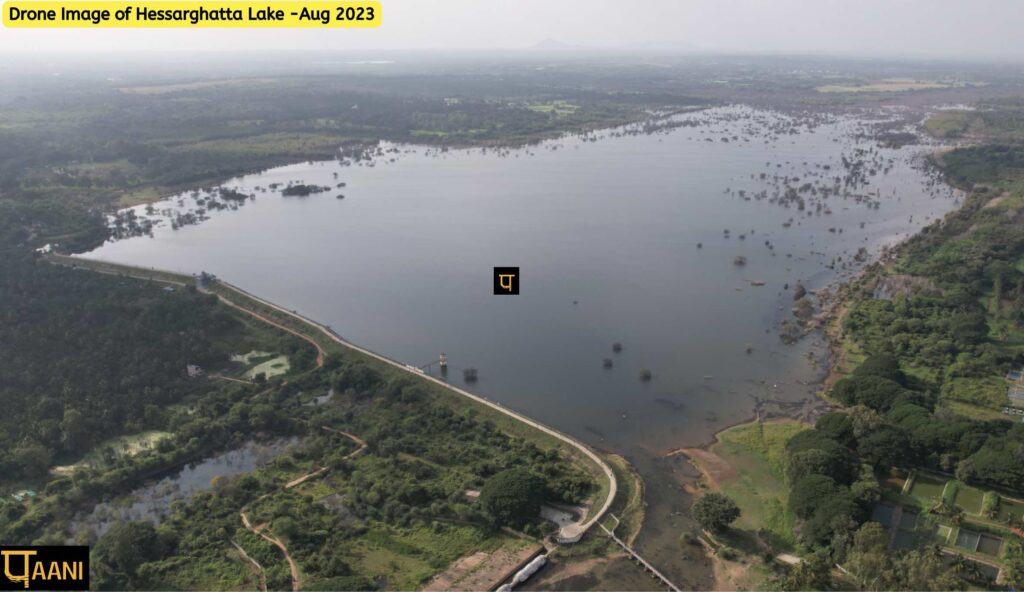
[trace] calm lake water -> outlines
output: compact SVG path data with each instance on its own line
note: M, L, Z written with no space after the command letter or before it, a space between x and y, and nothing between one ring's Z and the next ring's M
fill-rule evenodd
M813 339L788 347L777 336L781 320L791 318L792 288L798 279L811 288L826 284L842 272L825 267L837 256L849 261L861 245L874 252L953 207L953 199L936 196L928 178L910 164L921 148L879 151L895 162L852 193L881 195L878 209L850 197L828 196L830 215L769 202L777 186L759 174L800 177L794 186L813 180L808 171L824 176L844 175L840 159L874 143L853 141L860 122L845 119L785 136L777 131L787 118L734 106L682 117L703 124L650 135L624 135L592 141L565 139L506 153L394 146L372 166L342 166L336 161L286 166L224 184L257 197L236 211L214 211L204 223L173 229L165 222L147 236L107 243L87 257L186 272L206 271L327 324L348 339L406 363L421 365L448 354L451 381L462 384L462 368L477 367L480 380L471 388L595 444L622 450L639 444L652 451L701 442L717 428L750 417L755 398L795 400L807 397L818 371L806 356L816 348ZM521 296L497 296L492 294L493 266L521 267ZM302 198L254 188L292 182L328 186L332 190ZM189 195L158 204L156 208L195 209ZM653 381L641 383L640 369L651 369ZM613 341L623 343L623 352L612 354ZM749 198L758 191L769 191L768 199ZM601 367L606 356L615 362L611 369Z
M448 354L450 381L462 385L462 368L477 367L480 380L470 388L591 443L629 455L648 478L649 497L678 496L678 483L663 476L679 469L677 461L656 460L665 450L705 442L715 430L751 417L759 400L783 404L813 400L825 348L814 336L789 346L778 337L782 321L792 319L793 287L798 280L812 290L853 273L858 248L866 260L955 207L955 196L921 168L922 157L934 147L881 148L868 136L876 117L802 120L742 107L726 107L676 117L674 127L653 133L612 130L514 151L446 150L389 145L370 164L333 161L293 165L228 181L225 186L256 197L234 211L213 211L203 223L173 229L166 220L146 236L110 242L85 256L109 261L192 273L205 271L329 325L347 339L409 364L422 365ZM492 295L492 267L520 266L521 295ZM648 522L672 537L676 503L662 503ZM156 205L155 212L196 210L196 195L187 193ZM283 197L280 192L288 182L327 186L332 190L304 197ZM638 379L642 368L654 373L650 383ZM613 358L613 368L602 368L602 358ZM612 353L613 342L623 343L622 353Z

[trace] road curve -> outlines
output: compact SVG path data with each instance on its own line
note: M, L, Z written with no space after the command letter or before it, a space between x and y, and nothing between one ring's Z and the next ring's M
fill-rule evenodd
M557 538L559 543L565 544L578 542L585 532L601 519L611 506L617 493L617 480L613 471L604 459L583 443L548 426L481 396L455 386L429 375L416 372L399 362L345 340L339 336L326 326L257 296L222 280L218 280L218 284L228 289L284 314L288 315L318 330L330 339L347 348L378 360L409 374L432 382L442 387L502 413L574 447L600 467L609 481L609 492L602 506L595 512L591 512L586 521L581 523L574 523L563 528Z
M574 447L600 467L609 481L609 492L601 507L587 517L586 521L569 525L561 529L557 538L558 543L577 543L583 535L607 513L617 493L617 478L608 463L585 444L548 426L481 396L455 386L429 375L414 371L404 364L345 340L324 325L264 299L222 280L217 280L218 284L238 294L279 312L292 317L312 327L342 346L378 360L409 374L432 382L455 393L502 413ZM159 271L94 260L78 256L51 255L47 259L61 265L83 265L101 273L117 274L185 286L184 282L155 277L159 273L183 278L181 273ZM318 344L295 331L249 310L222 296L218 295L226 304L288 332L313 342L318 351L317 366L322 365L325 353Z

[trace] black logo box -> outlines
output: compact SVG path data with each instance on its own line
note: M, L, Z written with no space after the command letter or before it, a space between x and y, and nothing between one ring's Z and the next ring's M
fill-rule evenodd
M0 545L0 590L89 590L89 546L14 546ZM55 564L58 577L50 578L52 568L50 564ZM40 568L47 578L32 577ZM24 552L35 552L31 556ZM64 575L74 576L65 579ZM36 564L42 564L37 569ZM20 579L27 577L27 581Z
M518 295L520 292L520 272L519 267L494 267L493 288L494 295Z

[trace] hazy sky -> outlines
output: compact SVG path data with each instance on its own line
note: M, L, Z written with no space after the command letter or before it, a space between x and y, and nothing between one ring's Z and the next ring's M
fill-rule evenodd
M235 49L417 49L425 48L486 49L525 48L549 37L567 44L598 48L643 47L658 49L694 49L707 51L778 52L813 52L960 57L995 57L1024 61L1024 0L621 0L383 0L383 26L370 30L110 30L24 30L0 29L0 51Z

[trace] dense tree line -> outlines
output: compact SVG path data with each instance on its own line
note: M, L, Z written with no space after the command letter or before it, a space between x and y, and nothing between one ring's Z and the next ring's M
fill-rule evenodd
M932 547L906 551L890 550L888 533L878 523L866 522L882 494L879 478L895 466L917 467L922 461L920 445L927 429L917 433L901 424L890 412L913 404L894 402L908 393L901 389L886 390L888 399L880 406L876 383L887 380L897 384L904 378L893 367L892 359L869 358L849 380L861 382L874 393L870 399L873 406L858 404L846 411L828 413L820 418L813 429L800 432L786 444L787 481L790 487L789 505L799 522L798 534L805 551L803 564L786 575L779 584L785 589L824 589L832 587L831 566L840 562L856 582L859 589L878 590L945 590L966 589L966 583L955 575ZM923 532L931 523L921 517ZM973 426L979 434L986 426ZM930 454L943 455L941 450L932 450Z
M1024 275L1017 265L1024 250L1024 227L1004 201L1019 198L1015 182L1024 175L1020 146L982 146L955 150L943 156L950 177L974 188L964 207L908 242L895 265L895 271L926 279L928 287L885 299L873 298L871 287L875 280L869 277L853 296L853 306L842 325L845 332L875 356L834 386L833 395L846 405L863 405L884 420L875 439L900 450L904 466L918 465L955 473L960 477L1024 490L1024 473L1015 453L1024 443L1024 427L1018 422L969 419L949 412L942 403L945 398L957 399L964 386L1002 377L1007 370L1024 364L1024 349L1004 342L1006 332L1024 327ZM868 460L891 461L881 449L870 452ZM900 368L914 369L907 375Z
M1024 327L1024 276L1017 264L1024 249L1024 229L1010 200L1018 199L1015 179L1024 177L1024 149L1019 146L983 146L953 150L942 157L951 180L974 189L963 207L925 230L905 244L893 272L921 279L927 287L903 291L886 300L872 297L874 275L854 292L854 306L844 322L844 330L864 346L868 352L892 354L905 366L924 369L934 377L931 389L937 392L951 379L1001 376L1010 366L1024 363L1024 349L1003 347L1001 342L1008 327Z
M14 122L30 120L31 124L0 127L0 207L7 202L30 227L19 230L39 244L59 241L66 250L94 246L106 236L99 212L115 206L118 197L135 191L170 193L297 161L330 159L339 156L339 147L346 142L415 141L441 145L512 145L532 143L562 132L611 126L644 118L646 108L679 108L699 102L690 96L669 94L614 94L563 86L517 88L516 84L498 80L461 86L465 93L451 98L460 86L457 80L448 80L447 89L431 88L433 80L414 77L363 78L358 85L342 77L300 77L242 83L175 88L153 92L125 92L100 80L64 86L35 79L19 81L21 95L10 97L0 92L0 112ZM556 114L529 109L532 101L557 99L572 101L579 109ZM511 93L532 91L529 100Z
M438 530L473 527L481 538L498 525L512 525L538 535L554 528L542 525L537 512L541 501L580 501L594 489L592 481L556 452L544 452L529 442L506 435L489 423L432 396L406 377L384 377L361 362L331 356L323 371L297 377L273 389L264 401L254 401L239 394L208 397L196 415L173 419L178 441L199 439L199 430L224 434L231 441L238 441L239 431L254 421L258 407L270 403L275 423L260 427L274 433L304 432L301 445L273 461L267 470L215 481L211 489L176 507L170 518L154 529L151 525L122 525L104 535L95 545L94 570L100 588L174 589L195 587L197 573L236 570L238 562L225 556L225 548L233 540L241 543L266 568L270 586L287 589L290 576L277 550L243 528L237 512L248 506L251 519L285 541L311 589L373 589L377 584L358 574L353 553L361 536L426 527ZM282 489L282 476L310 472L324 465L330 468L325 480L338 494L334 502L324 502L299 491ZM350 458L356 444L324 426L360 434L370 445L365 453ZM328 402L314 406L303 403L305 396L332 387L336 393ZM455 558L439 548L431 560L439 569ZM483 490L477 503L466 492ZM125 543L132 536L140 540L136 548Z
M1019 265L1024 248L1024 228L1013 200L1021 199L1019 180L1024 177L1024 150L1018 145L990 145L956 149L941 157L949 179L971 191L963 207L908 241L888 270L878 265L853 287L842 330L870 355L850 374L835 384L830 395L847 409L822 416L813 428L795 436L787 443L787 473L790 489L790 506L799 521L799 537L806 550L805 562L781 583L786 589L818 589L830 586L830 566L841 562L862 589L963 590L967 584L958 575L958 565L947 566L932 546L902 551L890 550L888 531L866 520L881 496L878 477L897 467L922 467L954 474L958 479L1024 491L1024 424L1001 419L988 420L959 416L944 403L961 395L963 387L1001 378L1008 369L1024 364L1024 349L1006 342L1007 333L1024 327L1024 276ZM1020 551L1009 552L1010 581L1024 581ZM931 524L921 516L924 530Z
M0 419L0 472L7 477L30 477L45 473L55 457L80 454L101 440L115 435L164 426L164 409L206 384L188 378L186 364L216 369L227 363L228 353L220 341L244 338L244 326L216 303L216 299L186 288L168 292L153 284L61 268L26 257L11 257L0 261L0 399L5 412Z
M372 460L364 462L350 474L353 506L361 515L400 524L428 516L445 516L466 519L484 517L465 504L466 489L481 489L494 475L512 470L525 470L544 485L543 496L547 500L576 504L583 503L592 492L594 485L590 477L566 462L557 449L542 450L532 442L510 437L490 422L435 402L424 387L405 377L386 379L361 362L329 363L330 380L336 392L346 392L356 400L372 401L372 405L356 413L342 407L328 409L316 420L331 423L344 422L369 442Z

